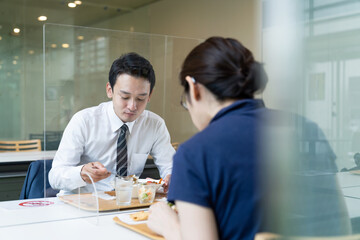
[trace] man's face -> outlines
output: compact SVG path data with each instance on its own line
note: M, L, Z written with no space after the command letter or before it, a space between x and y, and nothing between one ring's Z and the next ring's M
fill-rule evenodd
M146 106L150 99L150 82L144 78L138 77L134 77L127 74L122 74L117 77L116 82L112 90L109 81L106 86L107 96L110 98L112 98L114 110L117 116L124 122L131 122L137 119L141 114L145 110Z

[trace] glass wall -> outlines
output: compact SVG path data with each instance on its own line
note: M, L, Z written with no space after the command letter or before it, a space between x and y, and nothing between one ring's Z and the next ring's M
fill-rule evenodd
M130 32L78 27L63 25L45 24L44 29L44 40L45 84L44 88L45 104L45 130L49 138L52 134L60 136L73 114L80 110L91 106L95 106L105 101L109 101L106 95L105 87L108 80L109 69L113 61L124 53L136 52L148 59L153 65L156 76L156 83L148 109L163 117L169 129L172 142L182 142L194 134L195 130L188 114L180 105L181 90L179 86L178 76L182 62L188 52L201 41L200 40ZM41 95L38 102L41 103Z
M357 102L360 80L359 75L360 53L359 49L360 27L359 23L360 5L359 1L347 1L339 0L329 1L315 0L299 1L263 0L262 4L263 8L263 25L262 38L263 61L269 77L269 85L264 94L265 103L272 107L280 110L287 116L291 116L291 121L294 132L290 133L296 144L286 142L269 151L276 163L273 171L274 183L281 179L281 184L269 186L277 197L271 196L273 203L271 213L276 215L277 231L284 234L303 236L322 236L345 235L360 232L359 219L360 215L359 198L360 176L357 176L360 165L358 154L359 150L359 110Z
M34 119L31 125L40 131L31 135L44 139L43 151L39 153L34 152L18 153L2 153L2 157L6 156L10 159L24 157L29 161L33 154L38 154L35 163L31 165L25 183L23 176L19 180L13 176L7 176L7 181L0 182L0 188L4 191L21 191L14 188L14 184L24 185L21 197L33 198L32 192L36 191L44 193L36 199L26 199L22 205L18 201L1 202L0 207L9 210L22 210L25 217L27 213L26 207L44 206L39 210L39 216L29 216L17 221L13 219L6 221L0 221L0 227L66 219L85 218L96 225L98 214L107 214L106 211L118 209L104 209L101 202L104 197L112 197L97 190L95 185L88 184L87 189L94 189L89 193L84 195L85 188L73 189L73 195L50 198L56 195L56 190L52 189L48 182L47 175L51 167L51 161L42 159L52 159L61 138L62 133L73 114L82 109L93 106L109 100L106 95L105 87L108 80L108 74L112 62L122 54L130 52L136 52L148 59L153 65L156 76L156 83L151 100L147 108L164 118L171 135L172 142L181 142L188 138L195 133L195 129L187 112L180 105L181 88L179 86L178 74L183 60L188 52L202 40L129 32L51 24L44 24L43 29L43 53L38 60L44 63L38 68L43 70L42 74L37 74L36 83L26 88L27 98L32 100L24 103L29 106L34 106L28 112L29 117ZM52 214L52 208L63 208L62 214ZM21 171L20 161L15 167L17 171ZM13 197L5 200L17 200Z

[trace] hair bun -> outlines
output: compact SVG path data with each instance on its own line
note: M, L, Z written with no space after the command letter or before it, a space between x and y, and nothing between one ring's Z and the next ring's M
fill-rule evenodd
M265 72L261 64L255 61L252 52L235 39L218 37L212 37L195 47L188 55L184 61L180 75L180 82L184 87L186 92L190 89L185 79L187 75L195 78L197 82L205 86L220 101L228 99L245 99L254 97L254 93L258 93L264 90L268 80Z
M268 81L267 75L263 67L263 64L260 63L256 61L254 61L251 65L249 69L249 72L247 77L247 81L251 82L253 93L261 93L265 88Z

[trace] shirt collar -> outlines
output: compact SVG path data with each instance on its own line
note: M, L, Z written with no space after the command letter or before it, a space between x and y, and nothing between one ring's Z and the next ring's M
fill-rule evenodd
M117 132L121 127L124 123L117 115L116 114L113 107L113 103L111 100L108 105L107 112L109 118L111 129L113 132ZM129 134L131 134L132 129L134 125L137 120L138 119L134 120L136 121L130 122L125 123L128 127L129 130Z
M222 109L215 115L211 121L211 122L215 121L220 118L237 109L241 109L242 112L245 112L253 110L260 108L264 108L265 107L264 103L262 99L245 99L236 101L232 104Z

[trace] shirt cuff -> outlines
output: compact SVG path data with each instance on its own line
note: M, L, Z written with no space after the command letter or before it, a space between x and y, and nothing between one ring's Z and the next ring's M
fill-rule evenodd
M81 173L81 170L84 165L79 165L81 166L77 166L71 170L72 172L71 171L71 176L74 176L73 180L75 185L79 187L87 186L86 185L87 183L83 180L80 173Z

